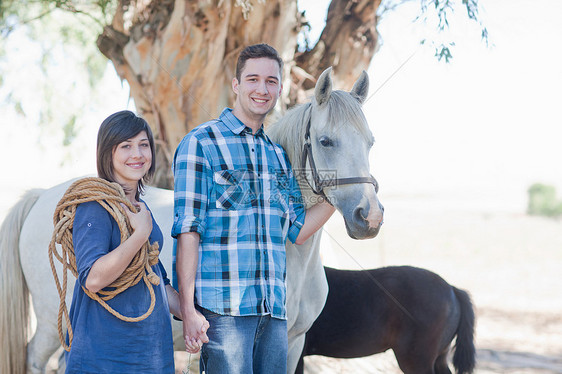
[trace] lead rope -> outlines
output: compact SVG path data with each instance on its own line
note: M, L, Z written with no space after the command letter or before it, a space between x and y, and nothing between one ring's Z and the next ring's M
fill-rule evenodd
M57 321L59 338L65 350L69 352L72 342L73 334L66 303L67 279L67 271L70 270L74 276L78 278L72 235L73 222L77 206L82 203L96 201L109 212L118 224L121 235L121 244L131 235L132 229L122 204L132 211L137 210L126 197L122 187L116 183L112 183L100 178L91 177L78 180L69 187L57 205L53 218L55 228L49 246L49 261L59 295L60 300L58 317ZM147 240L136 254L127 268L109 287L115 288L109 291L102 290L97 293L91 292L84 287L81 288L90 298L97 301L110 313L121 320L128 322L136 322L146 319L153 311L156 299L152 285L158 285L160 281L159 277L150 268L158 263L159 247L157 242L151 244ZM149 291L151 299L149 308L143 315L136 317L127 317L122 315L109 306L106 302L127 289L137 284L142 278ZM54 257L63 265L62 274L62 284L58 277L54 263ZM63 314L68 331L69 343L67 346L63 335L62 322ZM61 254L57 250L56 243L61 245Z
M191 361L192 355L193 354L189 353L187 366L185 370L182 370L182 374L190 374L191 366ZM201 374L205 374L206 372L206 368L205 361L200 359L200 365L202 362L203 366L203 371L202 369Z

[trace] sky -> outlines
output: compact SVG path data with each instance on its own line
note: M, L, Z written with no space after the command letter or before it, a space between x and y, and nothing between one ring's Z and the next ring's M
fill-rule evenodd
M490 36L490 48L481 42L477 26L465 21L457 23L451 32L456 44L452 62L448 65L437 63L430 48L421 47L417 42L424 36L422 28L409 22L417 10L415 4L400 9L400 16L393 14L382 20L378 29L384 42L372 61L369 71L375 90L410 56L415 54L368 102L365 109L377 142L373 153L372 168L380 181L382 190L394 195L417 194L428 197L464 199L466 203L492 209L524 210L526 206L526 189L535 182L555 185L560 193L562 187L561 148L562 102L562 51L559 40L562 35L562 25L557 17L562 11L562 2L553 0L523 1L481 0L481 14Z
M523 0L480 0L482 19L489 32L491 47L480 41L478 27L459 14L451 19L451 35L456 44L450 65L437 61L430 46L419 45L422 38L435 36L422 23L413 21L419 9L419 1L404 5L383 17L378 26L381 44L369 68L370 93L364 109L376 141L371 157L371 169L381 186L381 198L422 198L486 209L525 211L527 187L537 182L555 185L562 197L561 148L562 104L562 51L559 40L562 35L562 24L557 17L562 13L562 0L536 0L531 3ZM0 208L6 207L26 188L51 186L73 177L95 172L95 137L100 123L110 113L134 106L128 97L128 84L119 80L110 64L104 77L98 86L101 93L95 101L84 105L79 125L81 131L71 148L61 146L61 131L37 126L38 118L33 113L32 103L42 100L33 88L37 68L30 63L37 58L37 46L15 33L9 45L11 70L4 76L4 87L20 88L31 113L24 119L5 104L0 104L0 128L4 136L4 146L0 148L3 173L0 189L8 200ZM301 1L300 6L305 9L312 26L311 35L317 37L322 26L327 2ZM72 85L73 80L66 64L62 60L58 70L63 84ZM75 103L78 97L65 97Z

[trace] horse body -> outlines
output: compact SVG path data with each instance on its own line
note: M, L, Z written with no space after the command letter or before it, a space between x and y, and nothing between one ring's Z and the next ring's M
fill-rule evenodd
M316 204L318 195L309 188L308 183L311 171L328 170L341 177L360 177L359 182L349 183L349 179L343 186L322 187L320 192L343 214L349 235L358 239L374 237L378 232L382 223L383 209L378 200L369 170L368 153L372 143L372 136L361 110L361 103L365 100L368 89L368 76L363 72L351 92L333 91L329 69L319 77L313 102L291 110L277 124L271 125L268 131L272 139L282 145L287 151L290 160L297 173L302 158L305 128L309 126L311 147L310 156L316 158L316 168L304 164L299 180L307 207ZM19 248L15 240L2 245L0 263L9 255L20 255L21 265L25 279L18 283L22 296L28 286L37 320L37 329L27 348L27 373L43 373L49 358L60 345L58 337L57 319L59 298L47 259L47 250L53 230L52 216L57 203L73 181L69 181L43 192L40 196L24 197L16 206L30 205L36 200L34 207L22 209L23 217L29 211L20 230L9 229L7 224L18 218L12 214L7 216L0 232L0 236L13 237L20 236ZM328 287L319 254L319 247L321 235L320 230L302 245L287 244L287 306L289 342L288 373L294 372L303 347L305 334L321 311L326 299ZM151 210L164 235L171 232L173 217L173 191L148 187L143 198ZM12 365L11 357L25 350L25 345L6 338L0 359L10 363L1 373L22 374L22 366ZM160 257L167 271L171 274L172 256L172 239L165 240ZM173 321L174 342L176 350L184 350L181 322ZM2 267L2 281L12 278L13 273L20 271L18 263L13 268ZM70 305L75 280L71 274L68 278L66 304ZM0 294L0 303L6 308L14 305L7 301L10 296L11 291ZM18 314L16 310L5 310L6 315ZM58 265L59 280L62 276L60 263ZM5 323L1 320L0 331L4 331Z
M436 274L424 269L406 266L359 271L341 270L325 268L330 291L324 309L307 333L303 355L320 355L338 358L349 358L364 357L392 349L402 371L407 374L451 374L446 361L453 337L457 336L453 363L459 374L472 372L475 364L475 350L473 341L474 325L474 311L467 293L450 285ZM302 358L297 373L303 373Z

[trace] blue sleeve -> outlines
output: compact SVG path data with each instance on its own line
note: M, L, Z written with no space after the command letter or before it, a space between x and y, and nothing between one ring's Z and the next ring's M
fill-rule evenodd
M159 259L158 266L159 267L161 272L162 278L164 281L164 285L169 285L170 283L170 281L167 275L167 273L161 261Z
M112 231L112 219L108 212L98 203L94 201L81 204L76 209L73 226L73 243L76 261L78 276L77 280L81 286L85 287L86 280L93 265L98 259L106 254L110 251Z
M300 188L292 169L292 168L290 163L285 153L286 161L288 168L288 182L289 202L290 220L291 224L288 233L288 239L294 244L304 223L306 214L303 199Z
M196 232L202 235L205 230L205 219L208 202L209 178L212 174L201 143L191 132L182 140L175 153L172 167L174 176L174 220L171 234L175 239L179 234L187 232Z

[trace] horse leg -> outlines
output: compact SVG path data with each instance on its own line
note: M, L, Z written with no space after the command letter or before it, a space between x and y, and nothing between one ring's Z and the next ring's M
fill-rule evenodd
M439 355L436 359L434 369L435 367L435 374L452 374L452 373L448 365L448 361L447 358L449 350L450 349L447 349Z
M407 349L393 348L394 353L400 368L404 374L437 374L434 370L434 357L428 357L433 355L426 351L424 352L419 351L416 347L407 347Z
M287 373L290 374L296 373L295 372L303 351L305 340L305 334L301 334L289 340L288 352L287 365Z
M296 369L294 373L297 374L304 374L304 355L301 355L301 356L299 359Z
M28 345L27 352L27 370L28 374L39 374L44 372L49 359L60 346L57 329L56 325L49 324L42 321L38 320L37 329L32 339Z

